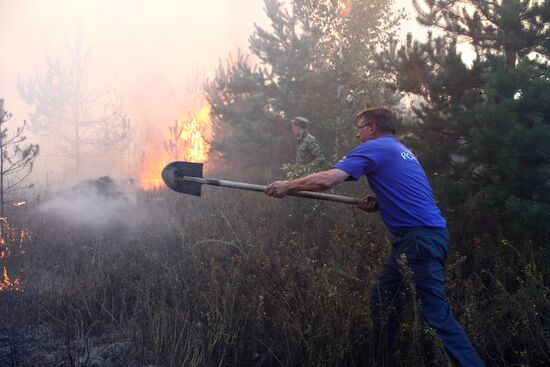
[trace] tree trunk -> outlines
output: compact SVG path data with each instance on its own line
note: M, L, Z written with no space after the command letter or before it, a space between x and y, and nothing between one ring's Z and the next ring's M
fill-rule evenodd
M505 48L506 61L506 65L508 69L510 69L515 68L516 64L517 56L517 51L509 48Z
M80 158L80 147L79 126L77 123L75 126L75 138L74 142L75 146L75 161L76 165L75 170L76 168L76 174L77 178L79 178L80 170L80 163L81 165Z
M0 217L4 217L4 169L3 171L4 165L4 160L3 137L2 132L5 114L4 107L4 100L0 98Z

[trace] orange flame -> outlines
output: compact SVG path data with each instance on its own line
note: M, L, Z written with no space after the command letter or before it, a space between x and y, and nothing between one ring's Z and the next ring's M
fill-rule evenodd
M5 259L11 256L17 248L21 249L23 243L31 239L30 232L26 229L18 229L10 225L6 217L0 217L0 259ZM5 291L11 291L22 292L23 288L20 283L20 279L16 278L12 281L8 274L6 266L3 266L3 277L0 277L0 292Z
M193 116L183 114L181 118L177 120L173 128L170 128L170 140L162 142L154 139L147 142L147 151L145 155L139 175L138 186L146 191L157 190L165 186L161 177L162 169L171 161L176 160L203 163L207 160L210 147L209 141L211 137L210 106L207 105L201 109ZM158 149L163 145L165 149Z
M16 278L16 279L12 281L9 277L7 273L7 269L4 265L3 270L3 279L0 279L0 292L5 291L13 291L20 292L24 291L20 283L20 279Z
M352 11L353 6L352 4L352 0L340 0L338 6L340 15L345 18L350 16Z
M154 153L148 153L145 158L142 164L141 170L139 174L138 185L141 189L149 191L159 189L163 186L163 182L161 176L162 169L168 164L170 160L167 152L161 150ZM158 144L155 144L150 141L147 145L152 146L162 146L162 143Z

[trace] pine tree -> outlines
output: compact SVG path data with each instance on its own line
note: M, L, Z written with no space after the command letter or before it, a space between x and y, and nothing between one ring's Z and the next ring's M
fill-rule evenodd
M27 186L22 185L32 171L35 160L39 153L39 146L36 144L29 144L23 147L22 144L26 139L24 135L25 125L18 127L14 134L9 134L8 129L5 125L12 117L11 113L4 110L4 100L0 98L0 217L4 218L4 212L6 195L18 189L30 188Z
M412 107L417 122L412 124L408 141L432 176L438 195L456 222L466 222L466 217L478 220L489 215L492 219L483 226L477 226L474 231L503 231L504 236L529 238L544 241L549 234L546 224L550 219L550 199L548 187L550 180L550 147L547 142L550 137L550 83L548 71L550 3L546 2L507 0L500 2L472 1L426 1L423 7L418 6L420 23L444 30L443 35L437 37L429 36L426 42L413 41L410 36L404 46L383 51L380 61L387 71L393 72L398 90L417 96L418 102ZM471 66L466 66L456 48L459 39L470 41L475 50L476 57Z
M92 92L86 66L90 56L91 50L85 47L83 34L79 32L75 35L73 43L67 45L69 60L65 65L58 60L48 59L47 64L43 72L26 82L20 81L18 86L21 97L35 109L30 117L30 127L32 131L56 139L57 148L61 154L74 160L76 173L79 174L82 157L89 153L101 151L118 145L129 140L130 122L123 109L122 102L111 93L107 92Z
M214 139L212 143L212 152L221 154L223 158L238 162L240 168L274 168L289 158L284 152L289 150L282 138L287 133L281 121L281 117L276 112L270 95L272 88L267 84L264 76L266 72L256 67L251 66L247 57L239 53L236 60L229 59L225 64L221 63L216 71L215 79L208 81L205 88L208 101L211 106Z
M361 109L367 106L380 104L391 106L397 102L392 91L386 87L384 75L375 70L375 60L376 48L390 39L394 34L399 16L393 16L390 12L391 2L379 1L361 1L347 2L346 12L341 9L338 1L293 0L287 7L277 0L265 0L265 13L271 21L271 29L264 29L258 26L250 38L250 51L260 62L260 67L243 66L239 59L219 69L215 79L208 85L207 92L210 101L215 101L219 94L229 93L231 86L227 79L229 75L233 78L231 83L253 88L254 93L247 92L246 99L226 99L223 108L212 107L219 125L234 129L236 120L248 120L238 130L230 131L223 129L225 136L239 131L240 146L222 145L229 150L237 151L242 150L245 155L254 154L253 164L265 165L264 157L268 157L274 166L293 160L289 143L293 144L288 120L295 116L303 116L309 119L311 131L320 141L326 155L333 158L350 149L354 116ZM262 144L261 154L256 154L254 149L246 150L256 140ZM242 116L249 111L264 112L254 115ZM241 104L236 115L232 104ZM264 129L267 122L271 129ZM242 108L243 103L250 107Z
M467 162L471 162L470 167L473 192L477 195L479 205L482 210L488 209L499 214L502 219L504 228L508 228L528 238L545 241L549 234L548 225L550 218L550 70L545 66L524 58L516 67L510 69L507 57L487 79L485 103L476 106L472 115L472 126L468 134L469 147L464 153Z

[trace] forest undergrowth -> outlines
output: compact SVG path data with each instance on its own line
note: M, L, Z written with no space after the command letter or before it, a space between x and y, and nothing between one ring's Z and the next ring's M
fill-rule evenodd
M99 337L108 333L133 346L116 365L137 365L188 366L340 366L376 365L369 307L370 293L382 264L391 249L390 240L377 215L369 215L350 206L294 199L275 200L256 193L211 189L201 199L168 192L142 193L137 202L142 215L134 225L115 223L103 228L69 226L45 215L31 217L32 238L25 246L24 254L15 256L10 260L24 283L24 292L0 292L2 308L0 318L14 366L29 365L18 344L28 325L44 325L59 340L55 348L62 351L62 366L93 366L92 350ZM451 223L452 242L447 264L447 296L454 312L488 366L542 366L550 364L550 319L549 255L531 243L517 243L490 235L471 238L456 232L459 226ZM451 363L432 329L422 322L416 302L408 302L391 365L401 366L447 366ZM408 281L405 288L410 297L415 292Z

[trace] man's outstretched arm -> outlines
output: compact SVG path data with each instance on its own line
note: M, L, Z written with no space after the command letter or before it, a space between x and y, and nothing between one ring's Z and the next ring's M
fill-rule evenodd
M311 174L302 178L288 181L276 181L267 186L265 192L268 195L274 197L281 198L290 193L298 191L324 191L331 188L344 181L350 176L347 173L337 168L333 168L328 170Z

